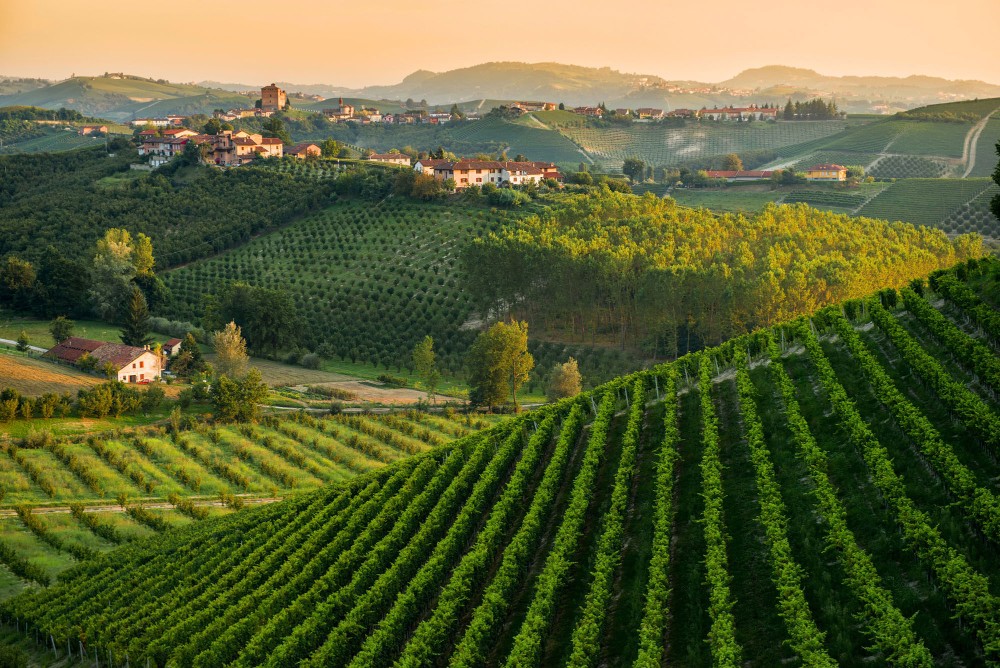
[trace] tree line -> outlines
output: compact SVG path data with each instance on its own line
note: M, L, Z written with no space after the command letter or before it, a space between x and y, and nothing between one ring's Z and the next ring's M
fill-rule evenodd
M672 357L758 327L769 326L838 301L859 297L885 285L899 287L916 277L983 254L981 238L966 235L950 240L939 230L823 212L802 205L768 206L756 214L722 214L679 207L673 200L630 196L604 190L572 199L541 214L527 217L466 246L462 256L466 286L479 312L487 317L522 317L545 336L594 344L611 344L656 357Z

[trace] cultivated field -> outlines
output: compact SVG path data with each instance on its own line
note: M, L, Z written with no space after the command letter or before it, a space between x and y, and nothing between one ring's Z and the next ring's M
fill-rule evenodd
M999 658L1000 501L996 496L1000 376L1000 313L981 299L1000 295L1000 267L995 263L934 278L937 293L891 292L737 340L647 372L618 379L586 395L510 420L477 435L293 500L196 524L79 565L64 581L7 602L6 617L56 648L149 665L627 665L983 665Z
M178 526L223 514L245 503L259 503L345 481L435 448L490 424L490 419L452 414L401 413L381 416L342 416L317 419L305 415L269 420L267 425L211 428L202 426L177 433L154 430L128 434L92 435L82 438L56 438L40 448L17 447L15 442L0 440L0 558L7 568L0 569L0 596L22 589L28 582L52 579L62 570L89 556L79 549L98 552ZM20 572L25 563L36 571Z
M61 365L20 354L0 352L0 389L10 387L25 395L36 396L47 393L63 394L68 393L74 396L79 389L99 384L103 379L87 374L65 365Z
M859 215L868 217L903 221L921 225L938 226L964 204L971 201L988 188L991 182L987 179L905 179L893 184L872 200L859 211Z

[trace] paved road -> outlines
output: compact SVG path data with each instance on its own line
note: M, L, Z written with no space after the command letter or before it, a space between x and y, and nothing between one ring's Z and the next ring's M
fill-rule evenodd
M17 342L13 340L4 339L0 338L0 344L6 344L12 347L17 347ZM43 353L47 352L47 349L35 346L30 345L28 346L31 351Z

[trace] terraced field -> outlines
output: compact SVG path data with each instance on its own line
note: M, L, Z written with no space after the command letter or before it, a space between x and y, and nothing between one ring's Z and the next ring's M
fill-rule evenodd
M165 529L224 514L244 504L269 501L351 479L381 469L489 426L493 419L474 416L409 412L376 416L345 415L318 419L304 415L268 420L265 425L211 428L200 425L189 431L150 430L131 434L93 435L83 438L57 438L38 448L18 447L15 442L0 441L0 556L9 569L0 569L0 594L20 590L29 582L48 581L81 559Z
M3 605L6 620L56 656L98 657L120 664L219 666L723 665L982 665L1000 659L1000 560L1000 500L995 496L1000 420L995 394L1000 388L1000 316L957 276L981 276L980 265L935 279L937 295L883 293L880 297L839 307L631 376L355 479L286 501L177 529L82 563L49 588L35 588ZM989 283L1000 281L1000 266L986 264Z

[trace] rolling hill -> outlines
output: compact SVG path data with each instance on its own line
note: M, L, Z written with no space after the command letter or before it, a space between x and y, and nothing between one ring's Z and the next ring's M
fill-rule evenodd
M169 114L211 114L215 108L250 107L253 103L252 99L232 92L198 86L135 78L89 77L81 76L13 95L0 95L0 106L15 105L37 106L48 109L72 108L88 116L101 117L117 120L127 120L137 116L155 116Z
M48 588L35 588L3 604L5 620L25 634L20 644L52 652L157 666L622 665L871 665L983 664L1000 659L997 544L1000 539L1000 504L995 493L1000 417L994 393L1000 388L1000 265L980 262L931 277L932 289L885 291L635 374L352 480L295 499L178 529L79 563Z

